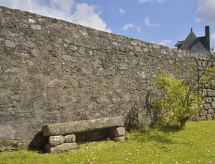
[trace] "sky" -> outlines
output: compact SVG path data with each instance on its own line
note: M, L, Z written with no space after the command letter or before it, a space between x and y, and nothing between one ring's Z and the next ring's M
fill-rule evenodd
M0 6L4 6L31 12L46 16L62 19L74 23L79 24L100 30L141 40L153 43L164 45L173 48L177 41L185 39L189 33L192 27L194 33L198 36L204 36L205 32L204 27L209 24L211 31L211 40L215 40L215 0L0 0Z

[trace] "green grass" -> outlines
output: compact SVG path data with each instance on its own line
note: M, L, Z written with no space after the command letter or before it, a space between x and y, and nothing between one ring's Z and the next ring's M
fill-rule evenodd
M206 121L204 122L188 122L183 130L171 129L150 129L143 132L138 131L134 131L128 134L129 141L120 143L111 141L95 142L85 144L81 144L79 149L73 152L55 155L45 154L40 154L36 152L26 151L22 151L10 153L0 153L0 163L7 164L62 164L78 163L95 164L103 164L107 163L120 164L124 164L128 163L135 164L146 164L148 163L161 164L171 163L169 164L184 163L196 164L200 163L204 164L215 163L215 122L211 121Z

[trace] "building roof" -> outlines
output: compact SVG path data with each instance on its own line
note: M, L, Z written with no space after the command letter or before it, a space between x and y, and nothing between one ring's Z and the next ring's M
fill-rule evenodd
M174 45L179 49L188 50L193 52L197 52L205 54L209 54L211 52L207 49L207 45L206 36L201 37L197 37L192 30L191 28L191 31L187 37L184 41L179 41Z

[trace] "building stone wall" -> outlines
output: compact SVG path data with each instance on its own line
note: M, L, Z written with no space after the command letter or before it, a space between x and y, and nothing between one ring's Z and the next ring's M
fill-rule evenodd
M197 119L201 121L202 120L215 120L215 90L210 89L208 88L209 89L205 89L204 88L203 93L206 97L204 107L203 105L204 109L204 110L200 112L200 113L197 118Z
M175 66L180 65L186 69L189 63L196 60L203 64L207 58L201 54L196 54L180 50L170 49L166 47L105 32L100 31L63 21L17 10L0 7L0 140L13 140L30 141L40 131L42 126L46 124L114 116L126 116L129 111L135 106L140 111L139 118L144 124L150 124L152 120L151 111L147 110L146 96L149 90L153 89L154 78L157 71L165 71L174 75L179 76L175 70ZM189 72L185 71L182 76L186 76Z

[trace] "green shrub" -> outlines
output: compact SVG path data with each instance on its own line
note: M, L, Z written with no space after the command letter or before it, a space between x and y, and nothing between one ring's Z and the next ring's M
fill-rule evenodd
M168 74L163 72L159 74L158 74L156 78L156 85L160 92L161 91L163 95L162 98L152 102L152 105L156 113L157 120L157 124L161 126L171 125L172 126L178 126L183 127L188 119L193 115L199 113L201 109L202 111L202 107L201 107L204 102L204 97L198 92L194 92L191 87L189 83L185 83L184 81L180 80L179 80Z
M204 108L202 108L204 101L204 97L199 93L203 93L203 89L208 88L215 89L215 57L213 52L211 55L207 57L207 60L199 62L198 60L187 65L188 67L184 68L180 65L176 65L175 69L178 75L182 75L185 69L190 69L190 74L182 80L177 79L174 77L166 73L159 73L156 78L156 85L158 89L163 95L161 99L155 100L151 104L155 111L156 115L156 123L161 126L170 125L178 125L183 127L188 119L192 116L197 114Z

